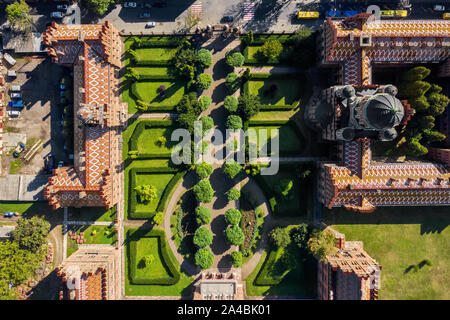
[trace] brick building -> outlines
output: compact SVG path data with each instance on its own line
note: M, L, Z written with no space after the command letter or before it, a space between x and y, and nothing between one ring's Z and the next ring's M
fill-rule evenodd
M306 117L312 125L321 131L322 139L335 142L335 162L325 162L320 164L319 185L319 200L329 208L342 206L350 210L362 212L372 212L378 206L450 205L450 168L445 164L415 162L401 163L378 163L372 159L371 140L389 141L396 137L396 127L404 126L414 113L406 101L400 101L395 97L397 90L393 85L372 85L372 65L377 64L383 65L394 63L442 62L450 56L450 22L441 20L416 21L412 20L392 21L375 21L371 14L359 14L352 17L338 20L327 19L321 30L322 66L340 66L339 78L345 86L337 86L324 90L320 101L308 106Z
M326 261L318 261L317 286L317 297L321 300L377 300L380 287L380 278L381 266L363 250L363 243L359 241L345 242L345 235L338 232L328 227L335 234L337 251L336 253L326 257Z
M126 123L127 117L127 105L121 101L119 87L120 80L118 72L122 66L121 57L123 50L123 44L118 31L110 23L106 22L102 25L60 25L53 23L47 29L43 36L43 41L54 62L73 67L74 81L74 167L55 168L43 195L55 209L62 207L103 206L110 208L118 202L120 189L119 173L121 161L121 142L120 127Z

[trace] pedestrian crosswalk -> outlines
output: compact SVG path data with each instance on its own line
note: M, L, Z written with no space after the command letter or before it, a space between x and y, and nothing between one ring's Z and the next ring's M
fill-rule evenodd
M200 16L202 13L202 4L201 2L197 2L193 4L190 9L192 14L195 15Z
M243 14L244 12L243 20L246 21L252 20L254 16L255 7L253 2L246 2L244 3L244 7Z

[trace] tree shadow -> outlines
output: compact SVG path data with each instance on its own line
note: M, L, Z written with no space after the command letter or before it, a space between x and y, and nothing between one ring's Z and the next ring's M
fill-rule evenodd
M211 249L214 255L220 255L227 251L230 247L225 237L224 232L227 226L227 224L225 220L224 215L219 215L212 219L210 226L211 226L211 230L213 234L213 240L211 245Z

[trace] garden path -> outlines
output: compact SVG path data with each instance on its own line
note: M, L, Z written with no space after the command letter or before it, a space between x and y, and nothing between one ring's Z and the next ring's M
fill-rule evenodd
M134 114L129 114L129 119L176 119L178 116L178 114L174 113L136 113Z
M281 74L291 74L300 73L301 69L293 67L268 66L256 67L258 66L251 66L250 69L250 73L260 73ZM247 66L243 67L239 67L235 68L235 73L239 74L243 73L247 68Z

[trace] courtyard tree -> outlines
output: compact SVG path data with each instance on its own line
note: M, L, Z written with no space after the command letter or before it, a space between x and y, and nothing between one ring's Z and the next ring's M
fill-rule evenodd
M194 192L197 200L198 201L202 203L207 203L211 202L214 194L214 192L209 181L207 180L202 180L195 185L193 189Z
M238 99L231 95L228 96L226 96L224 100L224 105L225 109L232 113L236 112L238 107Z
M223 168L224 172L229 178L234 179L242 170L242 166L238 163L236 161L232 160L233 161L228 161L224 164Z
M135 191L138 196L140 201L145 203L153 201L157 196L157 188L151 185L141 185L134 188Z
M243 127L242 118L239 116L235 115L231 115L227 117L226 125L227 129L237 130L242 128Z
M241 116L242 116L244 120L248 120L249 119L260 111L261 106L259 98L257 95L253 95L248 93L245 93L239 97L238 102L238 111Z
M273 60L278 58L281 53L283 49L283 46L279 40L269 40L264 43L261 48L262 55L268 60Z
M167 144L167 138L164 136L160 136L159 138L158 136L157 142L156 142L158 146L162 147L165 146L166 142Z
M225 216L225 220L228 224L235 225L239 225L240 221L241 221L242 215L240 211L234 208L230 208L228 209L227 209L224 216Z
M195 164L195 169L196 173L200 179L204 179L210 176L213 170L211 164L210 164L206 162L200 162L202 163Z
M233 267L237 268L242 266L243 262L243 259L242 252L238 251L233 251L231 254L231 258Z
M212 235L210 230L206 227L200 227L195 231L193 239L193 243L199 248L203 248L210 245L212 242Z
M245 60L245 57L239 52L228 51L226 54L226 62L229 66L234 67L240 67L244 64Z
M207 208L202 206L200 206L195 209L195 213L196 221L198 225L203 225L208 224L211 220L211 216L210 209Z
M179 115L176 121L179 126L188 130L192 134L194 130L194 123L198 118L198 117L201 112L201 108L199 100L198 101L196 92L192 92L184 95L176 107L176 110Z
M321 231L316 229L312 232L308 241L307 242L307 246L310 252L321 261L326 261L326 256L334 253L338 250L335 246L335 237L332 231L326 229Z
M98 15L104 15L108 9L111 4L115 2L114 0L86 0L86 2L88 6L92 11Z
M234 188L231 188L226 194L229 201L231 201L238 200L240 197L240 191L238 189Z
M206 247L199 249L195 254L195 264L198 266L202 269L209 269L212 265L214 260L214 256L208 247Z
M290 235L291 239L298 247L302 249L306 249L306 245L308 240L309 240L309 234L308 225L304 223L302 223L296 227L292 229L291 228Z
M227 87L231 92L235 92L240 86L241 82L241 80L237 74L233 72L227 75L225 79L225 83Z
M198 60L200 64L203 68L209 68L212 64L212 55L210 51L206 49L200 49L198 52Z
M204 135L214 127L214 123L213 119L209 116L202 116L200 119L200 120L202 124L202 135Z
M46 238L50 230L50 223L43 218L34 216L29 219L19 219L17 228L13 232L13 239L18 243L20 248L31 251L38 251L46 242Z
M285 228L279 227L275 227L277 228L272 229L270 233L269 234L269 238L272 244L277 247L284 247L288 246L291 242L289 231Z
M232 225L225 230L225 236L227 240L228 240L230 244L238 246L242 244L244 241L244 234L241 228L237 225Z
M212 76L209 74L204 73L197 76L197 86L198 86L200 90L204 90L208 89L211 85L212 81Z
M211 97L207 96L203 96L199 99L201 110L202 111L203 111L207 110L210 106L212 102L212 101Z
M179 76L188 80L192 80L194 78L194 74L196 70L196 65L199 59L198 55L197 50L190 48L188 44L181 46L174 58L174 63L175 71Z
M144 256L141 261L142 261L142 266L145 268L149 268L152 263L153 263L155 259L153 255L151 254Z
M6 13L7 19L12 27L16 28L16 29L29 32L31 29L32 21L31 23L30 10L31 10L27 3L23 0L15 1L14 3L7 5L6 9Z
M152 220L154 224L159 226L160 225L161 225L164 219L164 212L159 211L154 215Z

